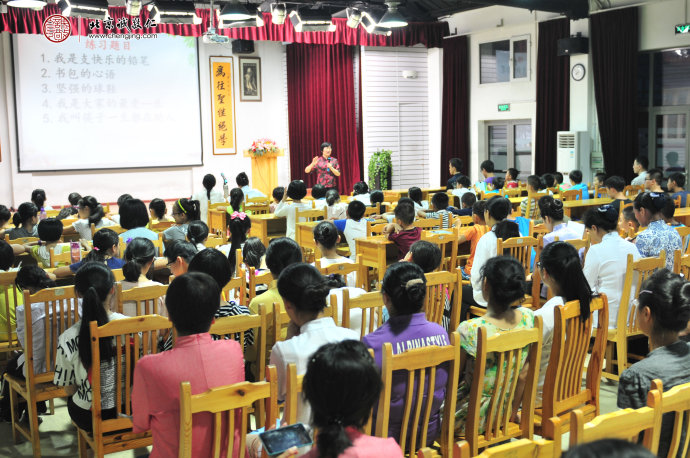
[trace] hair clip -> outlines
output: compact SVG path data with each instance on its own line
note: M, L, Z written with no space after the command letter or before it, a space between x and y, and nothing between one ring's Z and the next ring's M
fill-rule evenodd
M178 205L183 212L184 213L186 214L187 213L185 209L184 208L181 203L181 199L178 199L177 204L178 202Z
M100 249L96 246L94 246L93 249L94 251L98 252L99 250Z
M240 212L234 211L231 215L231 220L238 218L241 220L245 220L246 216L247 216L245 212Z
M653 292L649 290L640 290L639 294L637 295L644 293L653 294Z
M419 278L415 278L417 279L412 279L408 281L403 285L405 289L408 289L413 286L417 284L422 284L423 282L423 280Z
M125 243L128 244L132 241L132 238L128 238Z

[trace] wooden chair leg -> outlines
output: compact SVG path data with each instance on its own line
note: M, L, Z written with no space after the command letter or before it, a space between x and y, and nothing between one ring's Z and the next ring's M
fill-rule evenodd
M55 413L54 403L54 399L51 398L49 401L49 411L50 415L54 415Z
M88 446L87 442L83 436L83 432L81 430L77 429L78 443L78 448L79 458L87 458L88 454Z
M36 403L33 399L27 399L27 412L29 417L29 421L30 433L33 450L33 454L35 458L41 458L40 445L40 441L38 419L38 414L37 410Z
M612 341L608 341L606 345L605 357L606 361L605 372L609 373L613 373L613 350L614 346Z
M627 343L627 337L623 336L623 338L618 340L616 348L617 352L617 359L618 363L617 368L617 373L620 379L621 374L627 367L628 360Z
M18 395L12 387L10 386L9 392L10 398L11 413L12 423L12 430L13 440L15 444L19 442L20 438L20 434L16 426L16 422L19 420L18 415L19 414L18 409L19 409L18 402Z

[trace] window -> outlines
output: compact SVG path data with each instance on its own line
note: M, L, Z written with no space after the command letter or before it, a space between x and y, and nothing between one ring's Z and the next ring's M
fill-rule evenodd
M484 156L494 162L495 171L498 175L502 175L511 167L516 167L519 171L518 179L523 181L531 174L532 164L532 128L530 120L509 120L507 121L487 121L487 149Z
M480 44L480 84L490 83L507 82L514 80L529 79L529 53L530 47L529 36L522 36L507 40L485 43Z

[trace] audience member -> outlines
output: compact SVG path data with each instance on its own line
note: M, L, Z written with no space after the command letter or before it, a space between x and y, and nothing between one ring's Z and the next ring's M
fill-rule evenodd
M594 174L594 176L592 185L594 189L595 191L599 188L604 187L606 178L606 174L601 172ZM591 197L596 198L596 195Z
M66 219L78 214L78 203L82 196L78 192L73 192L68 195L68 201L70 205L63 207L57 215L57 219L60 220ZM0 224L0 228L2 227Z
M133 198L133 196L132 195L128 193L124 193L118 197L117 202L116 200L118 211L125 201L126 201ZM107 218L112 221L115 225L120 225L120 217L119 213L117 214L108 213Z
M563 456L565 458L656 458L656 455L652 454L648 449L641 445L620 439L602 439L596 441L583 443L570 448Z
M120 224L122 228L128 230L119 235L124 240L140 237L145 238L153 241L158 240L158 234L145 227L149 224L149 215L145 204L139 199L132 198L125 201L119 208Z
M446 192L438 192L433 195L431 202L432 204L432 211L425 211L425 218L436 219L441 218L441 223L440 227L436 227L436 229L447 229L452 227L452 213L448 211L449 197Z
M640 228L640 224L636 218L633 206L629 206L624 208L622 213L622 217L619 221L618 226L620 232L626 234L632 231L633 235L631 238L626 236L626 240L634 242L637 234Z
M544 183L546 188L553 188L557 186L557 183L555 178L554 175L549 173L546 173L542 175L541 179Z
M473 225L460 229L458 241L459 244L469 241L470 243L470 254L464 266L461 267L461 272L463 280L469 280L478 242L483 235L489 230L485 223L484 216L486 208L486 201L476 201L472 208L472 217Z
M473 212L473 206L477 201L476 195L473 193L465 193L461 198L461 209L456 209L452 207L448 207L448 210L453 214L459 216L472 216Z
M447 182L447 190L452 190L456 188L456 184L458 180L462 176L462 169L463 163L460 158L451 158L449 162L449 172L451 176Z
M27 237L37 237L38 209L35 204L28 202L20 204L17 210L12 217L12 222L16 227L7 231L10 240Z
M88 241L92 241L91 224L97 229L114 225L116 224L105 216L103 207L94 196L85 196L79 202L79 212L78 210L79 219L70 226L64 228L63 233L65 236L78 234L80 238Z
M240 172L236 177L236 183L238 187L242 190L243 194L246 199L253 198L266 198L265 194L258 190L254 189L250 187L249 178L245 172Z
M315 209L324 209L327 205L326 198L326 194L327 190L325 186L321 184L315 184L312 189L311 194L312 198L314 199Z
M327 190L326 195L327 215L327 219L334 220L345 219L347 214L347 204L341 201L339 193L336 189L332 188L332 189Z
M509 189L513 188L517 188L519 184L518 179L519 171L515 168L512 167L507 170L505 178L505 187Z
M407 262L412 262L421 267L424 273L432 272L439 268L442 260L442 254L438 245L424 240L420 240L412 244L409 251L403 260Z
M226 212L229 215L235 212L242 212L244 205L245 197L244 193L241 188L236 187L230 190L229 197L229 206L225 207ZM304 191L306 193L306 187Z
M562 241L564 240L579 239L583 237L567 225L569 224L564 222L564 214L562 201L555 199L551 196L543 196L538 201L538 206L543 223L545 227L549 232L543 236L543 245L544 247L551 243L557 238Z
M586 183L582 183L583 176L581 170L572 170L569 174L569 179L571 183L569 190L581 190L581 199L589 199L589 191Z
M559 191L562 191L567 189L570 187L564 185L564 177L562 173L560 172L554 172L555 184L559 189Z
M622 177L618 176L612 176L605 180L604 185L606 187L606 191L609 198L614 199L611 204L616 210L620 215L621 208L621 204L627 204L632 203L632 200L628 199L623 192L625 187L625 181Z
M228 226L228 230L230 234L230 245L227 258L228 257L231 267L231 276L235 276L236 262L236 251L242 248L247 239L247 235L251 229L251 220L249 216L243 212L233 212L227 221Z
M353 200L348 204L346 213L347 215L347 220L336 220L334 223L339 231L343 233L349 246L350 256L350 260L356 260L356 247L355 238L363 238L367 236L367 221L364 217L366 209L364 203L358 200Z
M638 175L631 181L631 185L637 186L645 185L646 178L648 165L648 157L639 155L641 156L636 157L633 164L633 171Z
M116 232L107 228L103 228L95 233L93 237L93 249L87 253L83 259L71 264L67 267L59 267L53 272L57 278L67 277L75 274L84 263L91 262L97 262L105 265L110 269L120 269L124 266L125 261L119 258L119 246L120 240Z
M206 223L200 220L189 222L186 240L194 245L198 252L206 248L205 243L208 238L209 234L209 229Z
M671 198L667 198L664 207L661 212L664 222L669 226L674 228L683 226L685 225L681 223L674 218L676 208L675 203Z
M526 218L533 219L537 219L537 217L539 210L538 206L534 200L530 201L530 195L536 194L545 189L545 184L541 178L537 175L530 175L527 179L527 184L528 196L523 199L520 204L520 215ZM527 211L528 202L531 207L528 216Z
M167 206L164 200L159 198L153 198L149 204L149 211L150 221L147 227L150 228L152 224L159 222L174 221L173 219L167 216Z
M176 241L185 241L189 222L201 219L200 218L200 202L197 200L192 200L185 198L180 198L174 204L172 210L172 216L175 221L175 225L171 226L163 232L163 238L166 246L170 243Z
M12 330L16 328L15 311L15 307L23 303L23 296L18 295L16 303L11 290L11 286L0 285L0 342L6 342L9 340L8 331L8 320ZM0 272L6 272L20 269L13 267L15 256L11 245L4 240L0 240ZM7 303L9 301L9 308Z
M197 252L196 248L192 243L185 241L176 241L168 246L165 251L165 258L167 258L167 263L166 265L174 276L180 276L187 272L189 263Z
M679 172L673 172L668 178L667 183L667 187L671 195L672 199L676 199L677 197L681 197L680 206L683 208L687 206L687 197L690 193L684 189L686 179L684 174Z
M215 176L212 174L207 174L203 177L202 184L204 189L193 194L191 199L199 202L199 206L200 218L196 218L206 223L208 222L208 215L209 203L214 204L226 202L223 192L215 187L217 182Z
M0 205L0 239L4 240L6 230L9 231L9 229L5 229L5 227L8 223L12 217L12 214L8 208L4 205Z
M162 284L149 279L156 252L156 248L150 240L143 238L136 238L131 240L128 244L124 254L125 262L122 271L125 279L120 282L123 291L138 287L157 285ZM140 308L135 301L124 301L122 313L127 316L131 317L150 314L143 310L137 310ZM152 312L166 317L164 306L164 297L159 297Z
M40 241L38 245L31 244L19 245L12 245L20 249L14 249L15 255L22 252L28 252L42 268L47 268L63 266L67 263L60 263L55 265L51 265L50 260L50 253L52 249L55 254L60 254L64 251L70 251L70 243L61 243L60 241L63 231L63 223L55 218L46 218L38 223L37 230Z
M478 189L483 192L488 192L487 185L494 180L494 165L493 161L489 160L484 160L480 165L480 170L482 177L483 175L484 180L477 184Z
M451 190L451 193L461 199L466 193L470 193L474 194L474 191L471 186L471 182L469 177L463 175L456 180L456 185L455 189Z
M273 200L270 204L270 213L274 213L277 206L283 199L284 194L285 192L285 188L281 186L280 186L273 188L272 195Z
M428 201L423 200L423 194L421 188L417 187L418 186L413 186L408 189L408 197L413 201L414 205L415 211L424 210L428 209Z
M307 194L306 184L301 180L293 180L289 185L281 201L276 208L274 214L280 217L286 217L286 237L290 238L294 240L297 220L296 213L299 210L311 210L311 203L301 201ZM285 198L291 198L293 202L287 202Z
M633 203L633 207L636 219L642 226L646 226L645 230L638 234L635 243L640 253L644 257L658 257L662 249L666 254L666 267L671 271L673 268L673 254L675 250L681 248L681 237L675 229L667 225L663 218L662 211L666 203L669 198L666 194L653 192L645 192L637 195Z
M370 206L370 201L369 188L366 182L361 181L354 184L353 190L353 198L360 201L366 205L364 206Z
M645 186L645 190L650 192L663 193L664 191L661 186L663 179L663 173L661 169L654 168L648 171L646 177L644 184Z
M398 247L398 259L400 260L404 258L412 244L421 238L421 228L414 226L415 212L413 202L408 198L401 198L394 211L395 217L395 222L387 224L384 228L384 233L387 234L389 240L393 242Z
M355 263L350 258L344 257L337 254L336 249L336 245L340 240L337 228L331 221L321 221L314 227L313 232L314 239L316 246L321 252L322 256L319 260L321 266L325 267L332 264L339 263ZM347 286L353 287L357 287L357 272L352 272L347 275Z
M32 191L31 197L31 201L37 208L40 212L44 212L46 209L45 201L47 200L46 193L43 189L36 189Z

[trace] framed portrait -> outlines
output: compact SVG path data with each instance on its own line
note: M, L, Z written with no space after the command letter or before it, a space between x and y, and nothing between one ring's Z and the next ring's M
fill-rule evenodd
M260 57L239 57L240 89L240 101L253 101L262 102L261 66Z
M210 56L210 65L211 102L213 129L213 155L222 155L237 154L235 120L234 77L233 57Z

